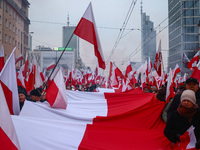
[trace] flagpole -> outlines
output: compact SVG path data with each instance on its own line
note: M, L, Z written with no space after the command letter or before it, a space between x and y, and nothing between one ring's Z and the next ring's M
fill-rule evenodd
M63 51L58 59L58 60L55 65L55 66L52 71L47 80L42 90L46 89L47 85L48 82L52 75L60 60L65 51L65 50L69 44L69 43L71 40L74 34L72 32L72 34L69 39Z

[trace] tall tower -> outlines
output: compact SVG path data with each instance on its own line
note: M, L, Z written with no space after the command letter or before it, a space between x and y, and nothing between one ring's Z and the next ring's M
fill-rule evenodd
M200 19L200 4L199 0L186 0L188 1L182 0L168 0L168 6L169 10L168 14L169 20L169 56L168 60L169 64L169 68L174 68L176 64L178 64L180 68L182 73L188 72L186 73L191 74L190 70L186 68L186 65L182 63L183 52L184 54L184 51L189 58L190 59L194 56L195 52L199 47L199 30L197 25Z
M141 0L141 61L144 62L146 61L149 56L151 60L151 62L154 62L156 53L156 31L154 29L154 24L151 20L150 22L150 17L145 14L147 13L143 13L143 8L142 4L143 4Z

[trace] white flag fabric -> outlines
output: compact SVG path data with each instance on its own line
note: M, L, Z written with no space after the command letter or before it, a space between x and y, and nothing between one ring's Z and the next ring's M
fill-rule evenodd
M0 82L0 140L1 138L0 143L1 149L5 149L14 150L20 149L20 148L16 132L12 121L8 107L6 101L4 93Z
M67 98L65 90L66 91L64 80L64 78L62 72L62 71L60 68L59 70L55 77L51 82L48 88L47 87L46 96L47 100L51 106L55 108L59 108L66 109L67 105Z
M0 81L5 95L8 106L9 109L11 114L13 114L18 115L20 111L19 102L18 92L17 85L16 69L15 64L15 58L14 53L16 48L14 48L14 49L10 55L10 56L6 62L6 63L0 74Z

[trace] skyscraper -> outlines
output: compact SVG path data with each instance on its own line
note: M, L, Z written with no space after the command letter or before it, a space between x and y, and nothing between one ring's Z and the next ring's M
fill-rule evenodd
M195 52L199 47L199 30L197 25L199 21L200 17L200 11L199 0L186 0L188 1L182 0L168 0L168 7L169 13L168 11L169 23L169 56L168 60L169 64L169 68L174 68L176 64L178 64L183 74L184 73L186 72L190 74L191 72L190 70L185 67L187 67L186 65L182 63L183 53L185 52L186 54L189 58L190 59L194 56Z
M154 62L156 53L156 31L154 29L154 24L151 20L150 22L150 17L145 14L147 13L143 13L142 10L142 5L141 7L141 61L144 62L146 61L149 56L151 60L151 62ZM142 4L142 2L140 3Z

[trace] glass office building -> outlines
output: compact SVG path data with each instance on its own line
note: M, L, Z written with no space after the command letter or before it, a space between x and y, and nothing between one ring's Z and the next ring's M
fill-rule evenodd
M187 69L187 66L182 62L183 56L184 51L190 60L194 55L199 47L199 30L197 25L200 19L200 13L199 0L168 0L168 7L169 27L169 56L168 60L169 64L169 68L174 68L177 63L181 69L182 73L186 73L191 74L191 70Z
M150 58L152 63L154 63L156 52L156 31L154 29L154 24L151 20L150 22L150 17L145 14L147 13L143 13L141 9L141 62L145 62L149 56Z

